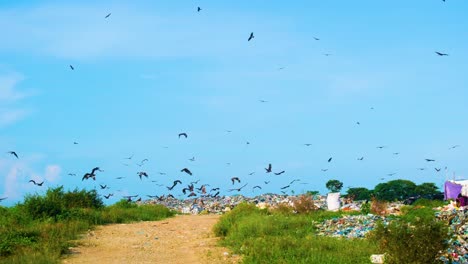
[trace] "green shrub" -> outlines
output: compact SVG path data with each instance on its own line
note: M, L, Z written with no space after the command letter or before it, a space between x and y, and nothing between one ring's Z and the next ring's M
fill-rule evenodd
M362 204L361 207L361 212L362 214L366 214L366 215L370 213L371 211L371 203L367 202L366 202Z
M369 238L373 241L377 242L381 250L386 253L385 262L390 264L395 263L427 264L432 263L437 263L437 256L439 252L447 248L447 242L449 238L448 229L444 223L435 221L434 216L432 219L420 218L414 218L412 222L408 222L403 219L399 219L393 220L387 227L380 222L375 229L370 233Z

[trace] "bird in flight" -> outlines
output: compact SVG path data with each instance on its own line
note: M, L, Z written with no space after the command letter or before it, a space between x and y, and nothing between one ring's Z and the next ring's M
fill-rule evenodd
M388 176L392 176L396 174L397 173L391 173L387 174Z
M250 41L254 38L254 34L252 31L248 39L248 41Z
M316 37L312 37L317 41L320 40L320 39Z
M247 182L246 184L239 188L235 189L229 189L228 192L235 191L235 190L239 192L241 191L241 189L245 187L246 185L247 187Z
M14 156L18 159L19 159L19 158L16 152L14 151L10 151L6 152Z
M236 180L239 184L241 182L239 178L238 177L235 177L231 178L231 179L233 186L235 182Z
M395 153L392 154L394 155L399 155L399 152L395 152Z
M41 186L43 185L44 181L40 183L35 182L37 181L31 180L28 182L32 182L34 185Z
M261 187L257 185L258 186L254 186L252 190L255 190L255 188L262 189Z
M433 159L424 159L428 162L435 162L435 160Z
M435 53L439 56L448 56L450 55L446 53L442 53L437 51Z
M295 179L289 183L290 185L297 181L300 181L300 179Z
M132 155L124 159L132 160L131 159L133 158L134 154L132 154Z
M331 162L332 161L332 157L331 156L328 160L328 162Z
M329 170L327 169L321 169L321 171L325 172Z
M147 173L142 171L143 172L139 172L137 173L140 178L141 181L143 176L147 178L148 178L148 174Z
M188 168L184 168L180 171L183 172L184 172L190 175L192 175L192 173Z
M77 145L79 143L77 142L73 142L74 145Z
M312 145L311 143L305 143L304 145L308 147Z
M111 193L109 194L104 196L105 199L108 199L112 196L114 195Z
M375 148L382 149L386 147L387 146L378 146Z
M269 101L263 100L262 99L258 101L262 102L260 103L267 103Z
M166 187L169 189L167 190L172 190L177 184L181 184L183 183L179 180L176 180L172 183L174 184L170 187Z
M138 197L138 195L133 195L131 196L124 196L122 197L127 198L127 201L131 202L133 197L134 198Z
M265 184L269 184L271 182L269 181L264 181Z
M200 179L196 180L198 181L190 182L191 185L195 184L199 184L197 183L201 180Z
M76 174L74 173L68 173L69 176L76 176Z
M251 175L255 174L255 172L251 172L251 173L248 174Z
M106 189L107 187L107 185L101 185L100 183L100 188L102 189Z
M455 145L449 148L450 149L454 149L458 147L460 147L460 145Z
M285 186L280 188L282 190L286 189L290 187L290 185Z
M271 173L272 171L272 167L271 162L268 166L268 168L265 168L266 172L267 173Z
M188 137L187 133L179 133L178 135L179 139L182 135L183 136L186 138Z
M111 15L111 13L110 13L106 15L105 18L109 18Z
M426 169L424 168L418 168L418 170L422 170L421 171Z
M195 157L191 157L193 158L189 159L189 161L193 161L191 162L195 161Z
M280 175L284 173L285 173L284 169L283 171L277 173L273 173L276 175Z
M360 157L362 158L358 158L358 160L362 161L364 158L365 157Z
M357 125L360 125L360 122L356 122Z
M68 66L72 69L70 70L74 70L74 67L71 65Z
M435 168L436 171L439 172L441 171L441 168Z
M197 12L200 12L202 10L199 6L197 9Z
M9 197L2 197L1 199L0 197L0 201L2 201L8 198Z
M166 173L162 172L158 172L158 174L162 175L166 175Z
M115 179L119 180L124 178L126 177L118 177Z

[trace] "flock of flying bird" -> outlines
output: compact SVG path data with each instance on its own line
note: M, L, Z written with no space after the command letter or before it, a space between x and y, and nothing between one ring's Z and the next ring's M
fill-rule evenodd
M182 194L188 197L218 197L220 193L220 187L212 188L208 190L209 184L203 184L196 188L195 184L198 184L199 180L191 182L181 190ZM82 181L91 179L95 181L97 176L97 172L104 172L99 167L95 167L89 172L85 173L82 177ZM265 169L266 174L272 173L276 175L282 175L286 171L273 172L272 165L271 162ZM174 180L171 186L166 186L167 190L171 191L178 185L183 185L182 180ZM285 190L291 187L293 183L300 181L300 179L295 179L279 189L283 192L281 193L286 194ZM227 189L227 192L239 192L249 184L246 183L239 187ZM148 198L161 200L168 196L174 198L173 194L167 194L167 196L147 195ZM144 178L149 178L149 174L143 170L136 173L140 180ZM232 177L230 180L232 185L241 184L241 179L238 177ZM140 201L143 199L138 195L126 195L121 197L131 200L134 198L140 197L135 201ZM32 179L28 182L40 187L44 185L44 181L39 182ZM188 168L184 168L179 171L191 176L193 175L192 171ZM435 54L442 57L445 56L449 56L449 54L435 50ZM188 134L184 132L178 134L179 139L183 138L188 139ZM142 162L135 164L141 167L150 160L144 159L140 161ZM101 190L107 190L111 188L107 185L99 184ZM255 37L253 32L251 32L246 41L252 41ZM14 151L8 151L7 153L19 159L18 154ZM115 195L113 192L102 196L106 199L108 199ZM252 187L252 191L263 188L259 184ZM435 162L435 159L430 158L426 158L425 162ZM460 145L454 145L448 149L454 149L460 147ZM313 144L310 143L302 144L309 148ZM329 157L327 160L328 163L332 162L333 157ZM363 161L365 157L358 157L357 161ZM74 65L69 65L70 69L74 71L75 69ZM112 13L109 13L103 18L108 19ZM202 11L201 7L197 7L197 13ZM378 149L383 149L387 146L377 146ZM76 173L69 173L68 176L76 176ZM440 172L441 168L434 168L436 172ZM263 100L258 100L262 103L266 103L269 101ZM0 201L7 199L9 197L1 197ZM190 161L195 162L195 157L191 157ZM269 181L264 181L265 186L271 182ZM324 168L320 171L326 172L328 168ZM133 155L124 159L131 160ZM399 155L399 152L393 152L393 155ZM388 176L392 176L397 173L389 173ZM116 177L117 181L125 177ZM167 175L163 172L159 172L160 175ZM321 38L314 37L317 42ZM249 176L255 174L255 172L250 172ZM420 170L424 170L427 168L417 168ZM360 121L355 123L360 126ZM325 56L331 56L328 52ZM78 145L77 141L72 144ZM124 163L125 166L129 166L129 164ZM163 186L162 184L158 184L159 187ZM250 141L245 143L249 145ZM157 182L155 179L151 182ZM282 66L279 70L284 69ZM229 129L227 132L231 132Z

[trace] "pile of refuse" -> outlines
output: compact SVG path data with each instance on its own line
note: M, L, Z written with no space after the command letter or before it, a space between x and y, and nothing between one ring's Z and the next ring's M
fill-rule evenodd
M324 221L320 223L314 222L314 224L317 228L317 234L324 236L340 237L353 238L363 238L370 231L374 229L378 221L382 221L384 224L388 224L389 219L388 217L370 214L366 215L347 215L342 217L329 219Z
M440 220L449 222L450 226L450 230L452 233L452 238L448 241L449 245L447 251L443 253L440 259L443 263L468 263L468 210L457 208L451 204L444 207L437 208L436 217Z
M274 208L281 204L287 204L292 206L296 196L289 195L269 194L263 194L255 197L246 197L242 195L210 197L206 197L181 200L173 197L160 197L157 199L147 200L141 203L148 204L158 204L163 205L173 210L186 214L198 214L202 213L217 214L221 214L231 210L237 205L241 203L250 203L255 204L260 208ZM326 197L318 195L314 197L314 205L318 208L326 209Z

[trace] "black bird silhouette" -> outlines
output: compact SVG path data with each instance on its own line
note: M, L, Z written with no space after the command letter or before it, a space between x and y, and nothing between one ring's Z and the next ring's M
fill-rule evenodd
M219 191L210 197L214 198L218 196L220 192Z
M68 173L69 176L76 176L76 174L74 173Z
M117 177L116 179L120 180L121 179L126 178L124 177Z
M14 151L10 151L6 152L14 156L18 159L19 159L19 158L16 152Z
M331 156L328 160L328 162L331 162L332 161L332 157Z
M254 37L254 33L252 32L249 37L248 40L249 41L253 39Z
M284 173L285 173L284 169L283 171L277 173L273 173L276 175L280 175Z
M248 174L251 175L255 174L255 172L251 172L251 173Z
M387 174L388 176L392 176L396 174L397 173L391 173Z
M174 200L174 196L171 194L169 194L168 196L167 194L167 198L173 198Z
M162 172L158 172L158 174L162 175L166 175L166 173Z
M187 196L190 197L197 196L197 194L193 192L192 192Z
M200 179L196 180L198 181L190 182L191 185L195 184L199 184L197 183L201 180Z
M133 158L134 154L132 154L132 155L124 159L128 159L131 160Z
M356 122L357 125L360 125L360 122Z
M455 145L449 148L450 149L454 149L458 147L460 147L460 145Z
M257 185L258 186L254 186L252 190L256 189L254 188L263 189L261 187Z
M154 199L154 198L159 199L159 196L155 195L147 195L147 197Z
M141 196L140 198L136 200L136 202L140 202L142 200Z
M435 162L435 160L433 159L424 159L428 162Z
M399 152L395 152L395 153L392 154L394 155L399 155Z
M418 168L418 170L422 170L421 171L426 169L424 168Z
M247 182L246 184L239 188L235 189L229 189L228 192L235 191L236 191L240 192L242 188L245 188L243 187L247 186Z
M210 192L215 191L217 191L221 188L214 188L210 190Z
M188 168L184 168L180 171L183 172L184 172L190 175L192 175L192 173Z
M319 38L315 37L313 37L314 39L318 41L319 40L321 40Z
M267 103L269 101L263 100L258 100L262 103ZM247 143L248 143L248 142L247 141Z
M199 6L197 9L197 12L200 12L202 10Z
M269 181L264 181L265 184L269 184L271 182Z
M375 148L382 149L386 147L387 146L378 146Z
M280 188L282 190L286 189L290 187L290 185L285 186Z
M101 185L100 183L100 188L102 189L106 189L107 187L107 185Z
M311 146L313 144L309 143L307 143L303 145L307 146Z
M74 145L79 144L77 142L73 142Z
M186 138L189 136L185 133L179 133L178 135L179 139L182 135L183 136Z
M358 160L362 161L364 158L365 157L360 157L362 158L358 158Z
M436 171L439 172L441 171L441 168L435 168Z
M110 13L106 15L105 18L107 18L111 16L111 13Z
M44 181L40 183L35 182L37 181L31 180L28 182L32 182L34 185L41 186L43 185Z
M268 168L265 168L266 172L267 173L271 173L272 171L272 167L271 162L268 166Z
M327 169L321 169L321 171L325 172L329 170Z
M295 179L289 183L290 185L297 181L300 181L300 179Z
M238 177L234 177L232 178L231 179L233 186L236 180L237 181L238 181L239 184L241 182L239 178Z
M112 196L114 195L111 193L109 194L104 196L105 199L108 199Z
M83 176L82 181L86 179L86 180L90 178L92 178L94 181L96 176L95 173L97 171L103 172L102 171L99 167L96 167L92 169L91 173L87 173Z
M189 159L189 161L193 161L191 162L195 161L195 157L191 157L193 158Z
M141 181L143 176L147 178L148 178L148 174L147 173L142 171L143 172L139 172L137 173L140 178Z
M169 189L167 190L172 190L177 184L181 184L183 183L179 180L176 180L172 183L174 184L170 187L166 187Z
M0 197L0 201L2 201L8 198L9 197L2 197L1 199Z
M70 70L74 70L74 67L71 65L68 66L72 69Z
M434 52L439 56L448 56L450 55L446 53L436 52L438 51Z

